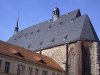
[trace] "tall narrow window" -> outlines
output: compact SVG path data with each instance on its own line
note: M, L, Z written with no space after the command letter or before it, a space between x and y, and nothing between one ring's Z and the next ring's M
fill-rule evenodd
M38 71L40 70L36 69L35 70L35 75L38 75Z
M53 75L55 75L54 71L52 74Z
M32 72L33 68L31 67L29 67L29 74L27 75L32 75Z
M75 75L75 54L73 49L71 49L69 53L68 60L68 71L69 75Z
M18 65L17 75L24 75L25 66L21 65Z
M9 73L10 67L10 63L9 62L5 62L5 72L8 73Z
M2 61L0 59L0 72L1 70Z
M47 71L43 71L42 74L43 75L48 75L48 72Z

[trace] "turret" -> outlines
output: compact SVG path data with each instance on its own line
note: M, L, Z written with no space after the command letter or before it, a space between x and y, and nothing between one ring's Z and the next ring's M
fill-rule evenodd
M59 18L60 14L59 8L55 7L53 10L52 15L53 21L55 21Z

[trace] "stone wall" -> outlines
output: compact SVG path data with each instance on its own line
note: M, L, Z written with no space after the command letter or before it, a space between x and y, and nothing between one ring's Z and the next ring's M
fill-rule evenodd
M73 51L73 52L75 55L75 59L74 63L73 63L75 67L74 69L75 73L73 74L78 75L83 75L81 74L88 75L97 75L99 74L100 66L99 62L100 61L100 47L99 49L100 45L96 42L92 41L79 41L75 42L68 44L68 55L66 54L67 52L66 53L67 49L67 44L63 45L50 48L46 49L43 49L41 52L42 54L48 56L52 58L60 65L65 69L66 64L65 66L65 64L62 64L70 61L66 61L67 56L66 58L67 55L69 59L69 54L72 49ZM98 60L99 59L99 61Z
M82 65L79 64L82 62L81 57L81 45L80 41L76 42L73 43L69 44L68 44L63 45L50 48L42 50L41 53L44 55L48 56L52 58L62 67L63 67L64 70L67 63L68 65L68 61L66 61L66 59L68 55L66 54L67 52L66 53L67 49L67 45L68 45L68 52L73 48L76 56L75 57L77 58L76 61L78 63L74 64L78 66L76 66L77 70L77 75L81 75L79 74L78 74L81 70ZM36 52L39 53L41 52ZM65 64L64 65L64 63L65 63ZM80 71L79 72L79 70L80 70Z
M99 49L100 51L99 44L99 43L91 41L84 41L83 44L85 48L83 50L87 52L88 56L88 60L86 60L87 58L84 59L89 63L86 65L82 65L85 66L86 66L85 71L86 72L85 75L87 74L90 75L99 75L100 73L99 74L100 67L98 59L99 56L100 58L100 53ZM87 69L87 73L86 71ZM84 55L85 57L85 54ZM84 60L83 61L84 63ZM86 64L86 63L85 62L85 64ZM83 69L84 69L84 68L83 67Z
M42 50L42 54L48 56L52 58L65 69L65 64L62 63L66 63L66 45L62 45L62 46L53 47L51 48Z

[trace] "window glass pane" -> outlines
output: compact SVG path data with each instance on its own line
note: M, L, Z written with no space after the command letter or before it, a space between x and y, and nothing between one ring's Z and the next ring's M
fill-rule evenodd
M52 74L53 75L55 75L54 71Z
M38 69L35 69L35 75L38 75Z
M25 67L26 66L20 65L18 65L17 75L24 75Z
M43 75L48 75L48 72L47 71L43 71L42 74Z
M32 72L33 68L31 67L29 67L29 74L27 75L32 75Z
M0 59L0 72L1 70L1 65L2 61Z
M10 65L10 63L9 62L5 62L5 72L8 73L9 73Z

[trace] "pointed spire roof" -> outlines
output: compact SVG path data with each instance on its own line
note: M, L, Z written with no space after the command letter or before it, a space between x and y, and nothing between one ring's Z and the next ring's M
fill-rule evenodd
M14 34L16 34L19 30L18 23L19 25L19 16L18 16L15 29Z

